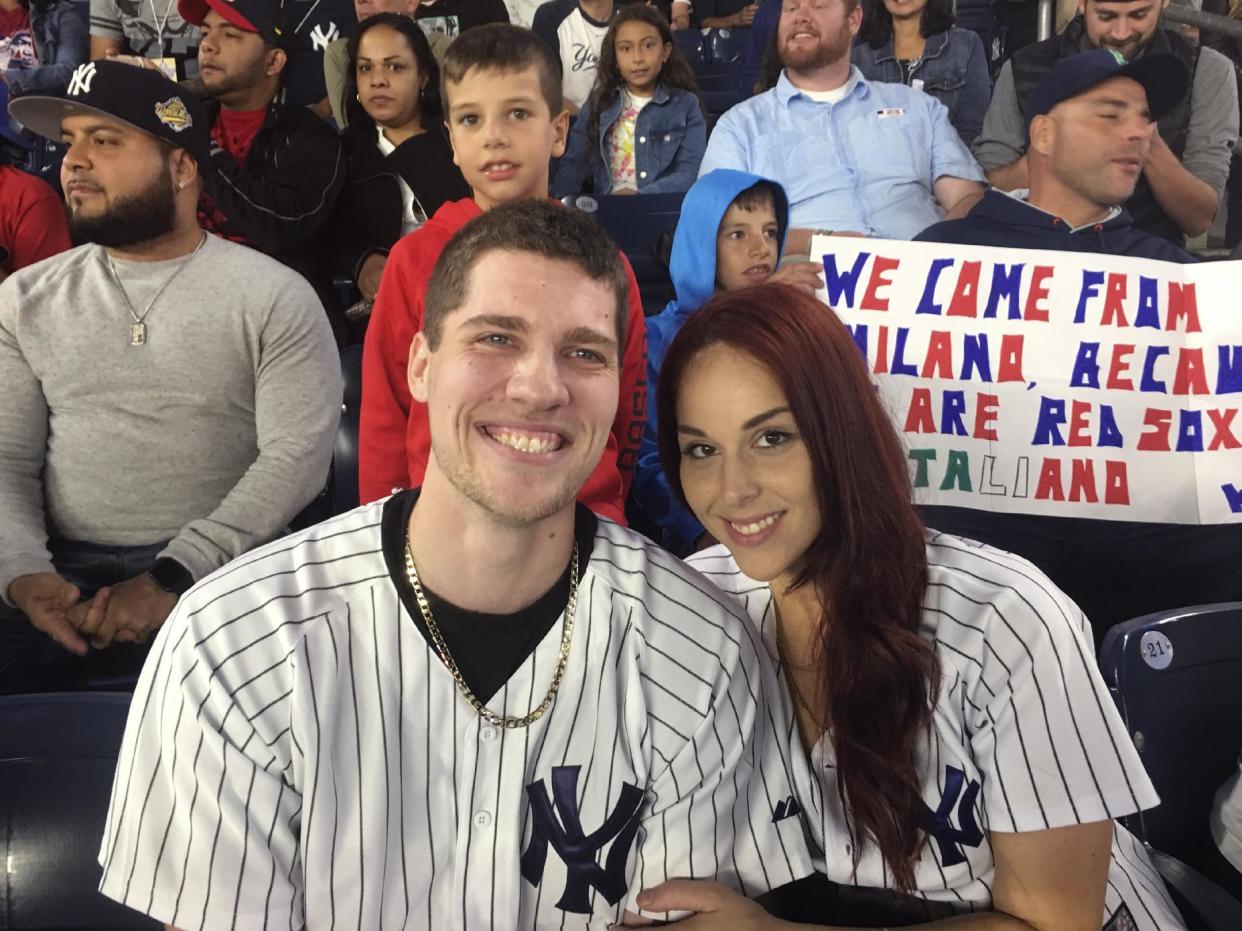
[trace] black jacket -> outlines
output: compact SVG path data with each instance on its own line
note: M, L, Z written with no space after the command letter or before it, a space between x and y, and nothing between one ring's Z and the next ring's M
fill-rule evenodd
M200 204L200 225L224 237L259 249L304 274L326 300L331 294L331 283L322 260L322 246L317 235L328 219L345 179L345 161L340 140L327 124L304 107L287 103L280 97L270 105L266 119L254 139L244 165L239 165L227 152L213 144L212 168L204 177L204 196ZM217 101L204 101L213 126L220 108Z
M402 179L411 189L425 216L431 217L443 203L469 197L472 193L452 159L452 151L439 125L407 140L386 156L379 151L375 123L364 115L353 114L343 136L348 166L347 183L337 204L332 224L332 268L334 273L357 279L360 264L372 251L386 255L401 235L402 201L398 178Z
M923 230L914 240L919 241L1092 253L1139 257L1185 264L1198 260L1164 238L1135 228L1130 214L1124 209L1110 220L1074 231L1061 219L993 188L963 218L942 221Z

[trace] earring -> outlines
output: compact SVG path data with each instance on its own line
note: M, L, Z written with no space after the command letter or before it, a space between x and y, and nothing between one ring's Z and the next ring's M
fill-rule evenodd
M183 181L179 181L176 186L176 189L179 191L184 189L187 183Z

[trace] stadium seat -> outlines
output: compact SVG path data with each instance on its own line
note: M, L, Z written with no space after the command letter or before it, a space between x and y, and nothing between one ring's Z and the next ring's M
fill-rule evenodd
M5 825L0 841L6 867L5 883L0 884L0 927L7 929L93 929L97 931L157 929L163 926L103 897L96 890L102 872L96 860L103 831L114 771L130 702L130 695L79 692L0 697L0 817Z
M358 469L359 423L362 387L362 365L363 345L346 347L341 353L341 361L344 390L341 418L333 456L333 480L334 512L340 514L359 506Z
M749 27L733 28L712 28L703 37L706 58L715 65L733 64L742 58L751 40L751 31Z
M1101 650L1101 669L1143 762L1162 800L1159 806L1126 819L1127 826L1151 847L1211 876L1218 856L1209 831L1209 814L1215 792L1236 769L1242 741L1242 602L1183 608L1144 616L1113 627L1105 636Z
M566 205L593 214L625 254L632 267L641 292L645 315L659 312L675 294L667 268L656 257L655 245L661 234L673 231L678 219L685 193L604 196L600 197L582 196L563 198Z
M1235 931L1242 928L1242 905L1209 879L1175 858L1149 848L1151 858L1187 925L1188 931Z

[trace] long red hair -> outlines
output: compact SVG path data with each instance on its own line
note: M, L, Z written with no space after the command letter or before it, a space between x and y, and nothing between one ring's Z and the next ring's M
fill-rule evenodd
M931 644L919 635L921 604L928 579L924 529L913 503L905 450L872 385L860 352L836 314L808 295L787 285L773 284L720 293L687 320L667 351L658 382L659 450L671 488L683 502L677 415L678 394L687 366L702 350L722 344L747 354L766 367L781 386L810 456L823 527L796 567L793 588L809 585L820 597L820 697L829 708L837 772L856 837L853 854L855 869L867 838L878 847L900 890L914 888L914 863L925 836L919 827L924 808L915 757L932 724L932 699L939 685L939 667Z

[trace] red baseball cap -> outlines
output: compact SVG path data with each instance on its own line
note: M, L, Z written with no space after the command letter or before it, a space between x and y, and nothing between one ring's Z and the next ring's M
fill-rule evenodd
M279 8L275 0L178 0L178 11L183 19L195 25L202 25L208 12L213 10L230 23L246 31L257 33L272 45L282 46L283 36L279 23Z

